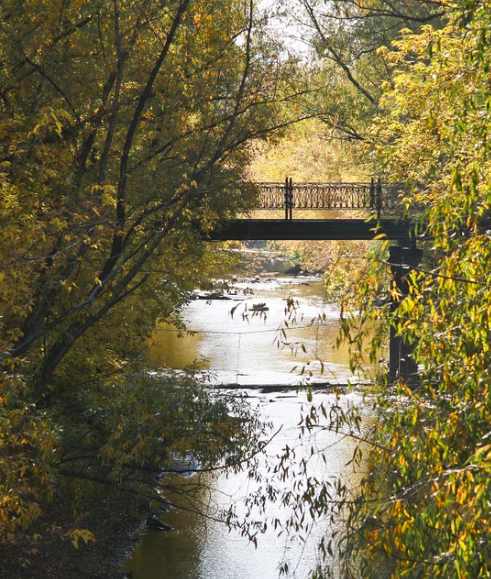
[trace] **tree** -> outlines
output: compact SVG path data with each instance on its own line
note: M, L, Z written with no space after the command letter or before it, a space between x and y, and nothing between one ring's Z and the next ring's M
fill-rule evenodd
M330 136L352 142L363 141L369 138L368 129L373 118L377 115L382 83L391 76L384 60L378 52L380 48L390 46L404 28L416 32L425 24L430 23L437 27L442 25L449 3L445 1L384 0L301 0L297 3L286 7L303 31L304 41L309 42L318 61L317 91L306 96L306 104L309 111L323 121Z
M84 5L84 16L78 19L78 6L72 6L73 14L65 7L27 16L20 7L5 15L4 34L6 57L10 59L4 68L4 123L9 135L4 141L4 182L8 212L14 202L31 230L22 247L12 241L18 231L16 218L7 221L5 283L12 271L24 276L18 288L29 296L29 308L15 321L23 334L5 342L11 359L16 359L29 352L38 341L62 326L62 336L52 337L44 347L44 359L33 379L33 399L38 400L59 363L78 339L124 297L142 284L141 267L161 248L160 242L167 237L178 243L178 232L194 221L203 229L241 204L239 193L223 185L236 182L245 159L241 144L271 128L269 93L276 80L264 79L264 64L253 46L254 13L230 5L227 21L221 22L224 7L182 3L166 6L136 3ZM245 45L235 41L243 34ZM94 34L101 36L99 43L93 41Z
M274 43L262 29L264 22L252 2L193 0L118 0L75 2L6 2L0 11L0 99L0 266L1 434L2 504L0 516L2 537L9 537L39 514L39 502L52 496L60 475L77 476L103 484L132 483L127 469L156 471L171 457L173 440L166 441L169 450L155 453L152 449L164 416L185 426L210 424L200 400L208 400L192 386L187 405L174 404L172 412L163 411L170 398L158 396L152 427L143 426L144 401L117 375L137 369L143 342L157 318L174 317L194 286L216 268L219 259L203 242L203 233L224 217L232 216L251 202L255 191L243 181L250 139L261 139L290 120L277 95L282 86L285 101L292 99L291 62L277 60ZM134 396L136 405L122 437L118 415ZM156 391L148 381L134 376L130 379L149 395ZM215 420L227 431L228 415L223 405ZM85 454L73 442L91 439L91 450ZM219 460L222 453L209 437L211 453ZM128 444L132 434L141 442L135 447ZM237 431L246 427L239 420L232 423ZM190 418L181 423L181 413L186 408ZM193 449L191 433L186 444Z
M433 236L432 250L438 257L437 267L413 276L411 297L400 305L407 320L402 331L416 344L416 355L423 368L420 387L386 419L380 437L390 449L388 453L375 453L376 461L382 461L393 471L389 479L393 500L382 504L376 517L389 525L370 524L365 534L371 553L383 551L393 557L396 576L477 577L489 575L488 531L489 525L489 450L487 440L490 419L488 397L489 342L488 263L490 246L487 228L489 200L489 151L486 135L489 131L489 90L488 49L489 12L484 3L476 2L466 11L469 3L461 2L448 26L440 32L427 27L420 35L408 35L396 45L398 50L389 58L396 68L393 85L385 100L387 119L379 121L380 133L387 149L381 154L394 178L403 177L414 189L408 201L426 204L427 232Z
M410 295L400 303L396 314L381 302L381 277L387 270L387 263L374 262L374 274L363 282L359 292L360 311L343 315L345 336L353 350L353 366L359 363L365 337L376 328L371 352L378 357L391 326L414 346L419 368L418 384L410 388L403 383L389 384L383 375L365 400L376 419L366 425L358 408L314 407L304 419L306 429L326 428L360 441L353 456L355 463L363 458L365 475L361 485L351 491L345 481L322 481L308 477L308 467L300 468L294 491L280 497L281 502L297 506L287 525L296 532L307 532L310 517L330 519L336 532L319 545L324 562L312 576L378 577L383 573L395 578L445 577L473 578L490 576L490 474L491 464L489 387L491 313L489 264L491 257L489 215L491 199L490 166L490 11L487 1L452 2L445 27L436 29L426 24L421 30L404 32L391 48L382 52L391 76L385 84L379 114L372 126L370 142L378 144L375 153L381 170L393 180L406 183L405 201L409 207L425 208L418 227L426 238L427 263L408 275ZM288 451L276 469L277 476L293 476ZM390 286L384 290L398 300L397 288Z
M329 514L345 524L339 539L321 545L325 553L337 547L345 577L379 577L381 567L390 571L391 577L484 577L490 574L489 532L490 420L489 391L490 342L489 263L490 256L489 221L490 186L489 177L489 47L490 13L486 2L456 2L447 25L438 31L427 25L418 33L406 32L385 55L392 72L392 81L386 85L381 112L373 130L382 167L393 179L407 183L407 204L427 207L419 228L432 239L427 250L432 253L434 267L424 266L409 275L410 296L400 303L397 314L373 306L379 299L379 283L377 277L368 280L362 289L361 318L346 319L346 333L355 350L360 347L367 323L372 330L374 321L380 324L373 351L384 342L389 325L413 344L420 367L419 384L412 389L401 383L392 386L383 380L374 405L378 417L372 432L360 430L356 415L323 416L320 412L309 420L331 427L349 429L350 435L364 438L357 452L363 451L368 461L367 477L356 493L312 482L302 498L320 517Z

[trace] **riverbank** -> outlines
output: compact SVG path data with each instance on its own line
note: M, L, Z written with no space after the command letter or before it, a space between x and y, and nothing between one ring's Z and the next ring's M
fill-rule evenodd
M48 577L52 579L120 579L130 576L123 571L122 564L135 546L137 533L141 527L145 512L137 509L134 499L119 491L102 489L81 514L74 515L71 502L67 496L60 493L56 500L45 507L46 515L40 518L35 524L36 541L19 538L13 544L0 546L1 576L11 579L32 579ZM86 544L81 537L76 548L66 534L75 528L89 530L95 538Z

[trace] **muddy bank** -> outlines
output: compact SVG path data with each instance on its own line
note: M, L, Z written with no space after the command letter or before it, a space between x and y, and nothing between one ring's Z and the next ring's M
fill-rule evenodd
M34 532L40 535L35 542L20 537L14 544L0 547L1 572L0 576L11 579L33 579L49 577L51 579L121 579L128 576L123 570L122 565L123 561L135 546L136 536L142 525L145 513L137 508L134 499L118 491L101 492L97 498L91 501L79 515L75 517L68 497L60 495L55 501L46 507L46 515L36 522ZM88 529L96 539L86 544L80 538L77 549L64 535L74 528Z

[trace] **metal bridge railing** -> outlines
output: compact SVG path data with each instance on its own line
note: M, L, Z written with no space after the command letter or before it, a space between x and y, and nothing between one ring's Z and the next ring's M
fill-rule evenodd
M284 183L259 183L260 192L258 209L265 210L285 210L285 219L292 219L293 209L314 210L368 210L376 213L379 218L383 212L391 212L399 206L398 198L402 190L400 185L384 184L379 180L372 179L369 183L356 182L348 183L333 182L321 183L293 183L292 178L286 178Z

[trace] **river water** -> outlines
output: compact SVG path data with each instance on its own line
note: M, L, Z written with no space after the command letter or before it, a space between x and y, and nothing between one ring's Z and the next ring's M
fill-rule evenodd
M287 446L295 449L297 460L309 458L308 474L321 480L341 478L354 488L361 477L349 464L354 448L354 441L326 430L303 435L299 424L301 413L308 412L310 404L347 407L361 402L361 396L355 391L336 396L339 386L352 379L347 348L334 348L339 329L339 310L324 301L322 282L317 278L274 277L239 281L234 284L236 293L227 300L194 300L182 315L193 334L181 334L171 327L162 324L155 333L151 350L151 363L155 371L164 368L180 369L199 360L211 383L232 386L236 395L245 396L273 426L271 432L279 431L260 460L274 462ZM306 578L318 561L317 544L321 537L329 536L334 531L328 520L318 520L311 524L305 541L280 535L271 528L259 536L257 546L222 524L187 511L174 510L161 517L174 528L171 532L143 531L138 546L125 566L136 579L275 579L282 564L289 563L287 577ZM238 514L246 510L241 501L257 489L257 484L246 473L208 477L206 490L197 499L204 509L220 509L236 503ZM268 505L267 516L285 520L292 512L276 504ZM307 381L326 385L325 389L316 390L311 403L307 398L307 390L294 387ZM254 311L251 306L265 302L267 309L263 312ZM294 313L287 307L289 298L295 304ZM286 490L293 480L282 483Z

